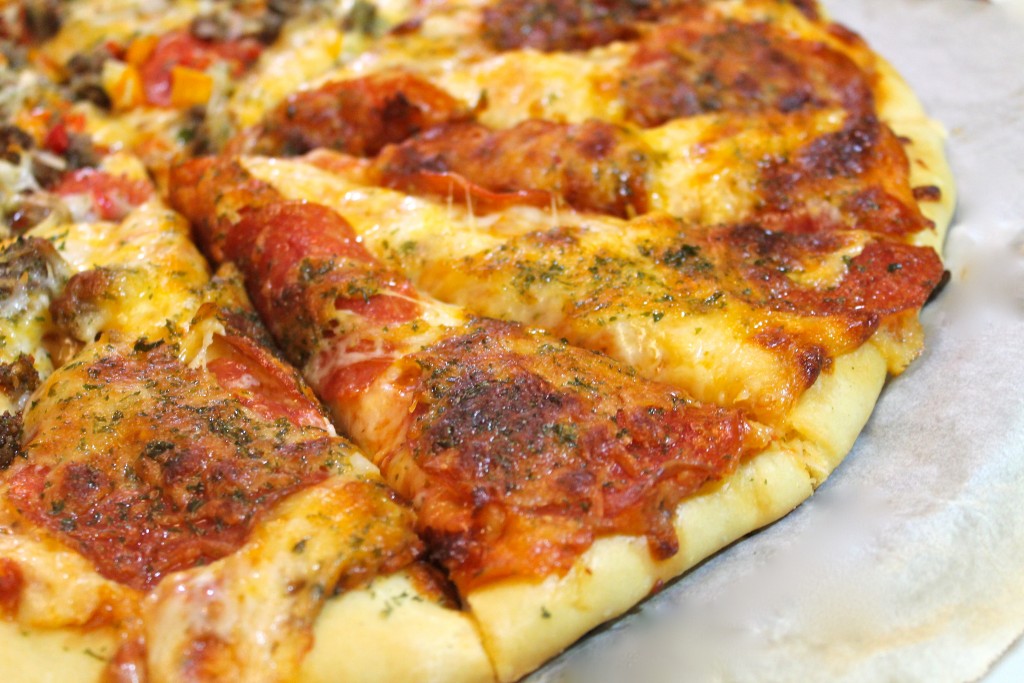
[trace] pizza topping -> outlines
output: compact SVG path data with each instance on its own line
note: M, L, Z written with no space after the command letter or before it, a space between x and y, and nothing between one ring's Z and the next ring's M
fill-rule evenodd
M40 378L32 357L24 354L19 354L14 362L0 364L0 391L10 397L14 397L16 402L18 402L37 388L40 382Z
M712 20L699 16L688 21L659 26L644 37L626 70L622 91L628 119L644 127L657 126L675 118L722 111L750 113L772 109L787 112L813 107L842 106L857 112L869 112L874 104L867 76L848 57L821 44L792 39L778 34L767 25Z
M217 42L200 40L188 32L177 31L166 34L153 44L148 55L138 67L146 99L151 104L158 106L171 106L174 102L175 69L178 69L179 78L197 71L202 71L219 62L227 63L232 74L238 76L257 59L263 49L260 43L250 38Z
M22 0L18 2L10 3L4 8L0 21L0 37L11 39L21 43L30 44L45 41L58 33L63 22L64 8L61 0Z
M17 126L10 124L0 125L0 157L9 163L16 164L20 161L21 155L26 151L32 149L35 141L31 135Z
M929 300L935 290L945 283L947 276L940 259L932 248L907 245L897 242L880 240L869 242L859 254L850 261L846 274L831 296L841 301L849 308L871 310L875 315L885 316L909 310L919 309Z
M719 234L718 238L729 245L728 250L731 266L739 268L746 286L740 293L756 305L807 316L839 315L873 320L908 309L921 307L942 277L942 264L934 250L890 241L868 241L858 255L845 258L846 268L839 282L824 288L804 286L790 277L790 273L812 267L814 263L841 252L845 242L844 237L834 232L796 234L771 231L746 223Z
M354 344L359 340L374 342L378 336L370 330L383 326L403 323L416 317L421 310L407 280L379 265L358 241L351 227L336 213L318 205L299 202L281 202L243 211L241 219L230 231L223 248L225 258L236 261L245 274L253 302L263 315L274 334L287 339L282 345L300 367L318 345L322 336L344 334ZM331 328L321 331L314 322L321 320L324 314L339 321ZM363 337L353 326L367 326L367 337Z
M299 11L301 3L273 1L268 3L236 3L231 7L220 6L193 18L189 25L189 33L197 39L208 42L221 42L243 38L254 38L267 45L272 44L279 36L286 19Z
M576 125L529 119L511 129L494 131L475 123L451 124L432 129L402 144L385 148L376 161L376 172L383 185L407 191L432 193L471 203L479 199L486 206L501 206L489 194L510 195L517 201L544 206L559 198L576 210L600 212L622 217L643 213L648 209L647 182L650 155L643 145L621 129L606 123L592 120Z
M573 348L509 323L478 321L467 331L410 356L404 363L415 363L417 405L406 446L428 482L421 490L406 491L419 511L419 523L434 557L449 568L456 583L464 589L509 576L541 576L565 571L599 534L646 534L654 557L665 558L679 550L672 517L679 500L735 468L749 443L749 425L736 414L721 409L690 404L683 396L661 385L643 382L604 357ZM384 468L394 456L384 454Z
M104 88L102 79L104 64L113 54L104 46L88 52L74 54L66 65L67 79L66 84L74 100L85 100L105 109L109 109L112 103L109 94Z
M302 391L302 386L296 376L258 347L254 342L242 337L218 335L218 357L208 362L207 367L216 378L221 386L233 392L244 405L269 423L282 418L299 427L325 427L326 419L312 396Z
M62 286L67 274L67 266L54 247L46 240L35 237L20 237L0 247L0 315L10 320L26 313L29 308L28 299L36 292L44 293L48 296L55 296Z
M79 196L83 195L89 197L90 211L101 219L114 221L121 220L135 207L146 201L152 195L152 186L146 181L117 176L95 169L83 168L65 175L52 189L53 193L63 197Z
M462 103L424 79L406 72L386 72L350 80L329 83L316 89L301 91L290 96L268 115L249 147L256 154L292 156L318 148L326 148L358 156L374 156L386 145L401 142L424 130L446 123L468 120L472 114Z
M792 158L771 160L761 165L762 176L760 182L762 205L758 210L759 220L767 224L792 222L792 213L817 212L825 205L824 216L833 216L837 208L848 227L893 236L903 236L929 229L932 225L920 212L908 182L909 164L903 147L892 131L873 116L849 117L841 130L819 136L801 149Z
M120 272L107 268L97 268L77 273L69 279L63 290L50 304L50 313L56 330L66 337L68 344L72 340L82 343L91 341L108 315L107 309L115 299L113 292L118 283Z
M241 544L260 514L286 495L324 479L343 462L331 437L321 429L308 431L290 410L272 421L246 407L245 392L272 391L274 386L224 387L210 374L183 365L167 344L120 349L100 346L90 357L64 367L50 380L45 400L38 405L48 416L27 415L31 428L24 448L27 461L8 477L8 495L27 517L66 540L92 561L104 576L137 588L148 588L169 572L209 562L230 553Z
M531 48L547 52L563 50L583 50L621 40L634 38L637 34L636 21L653 19L669 8L693 3L698 5L699 0L574 0L498 0L483 11L483 34L485 39L498 50Z
M0 470L5 470L10 467L16 458L25 456L21 446L22 434L22 421L20 413L13 414L5 410L0 417Z
M679 549L672 518L678 501L732 469L758 438L738 413L696 405L665 386L644 381L612 361L510 323L480 320L458 327L432 327L416 305L406 316L381 315L377 301L391 312L396 290L417 297L404 278L388 274L388 296L380 296L384 272L356 240L350 227L338 214L315 204L281 201L243 210L222 241L224 258L235 260L246 274L251 293L287 353L304 363L311 380L346 430L374 451L385 475L419 512L418 524L433 554L464 588L510 576L537 576L564 571L598 536L616 533L647 535L654 555L665 559ZM386 373L397 418L406 436L400 441L390 440L391 430L364 431L358 416L370 388ZM419 345L403 344L410 328L420 328ZM355 285L366 292L362 299L337 294ZM231 186L205 189L230 198Z

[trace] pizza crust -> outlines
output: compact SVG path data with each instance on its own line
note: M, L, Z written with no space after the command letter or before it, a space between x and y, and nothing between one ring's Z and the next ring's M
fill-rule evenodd
M610 537L597 541L564 577L550 577L542 582L506 581L477 590L466 596L501 681L512 681L537 667L596 626L622 614L659 587L746 534L779 519L804 501L846 455L871 413L886 376L886 364L880 353L870 344L835 361L833 372L823 375L801 399L791 417L793 432L743 464L735 473L681 504L676 510L676 528L680 542L680 553L660 563L652 559L645 539L637 537Z
M300 679L309 683L332 683L339 681L357 680L367 683L388 683L400 681L471 683L493 681L494 673L473 621L463 612L441 606L417 588L411 576L406 571L391 576L378 578L365 587L328 601L318 618L314 632L315 644L303 663Z
M7 683L91 683L99 680L107 661L116 651L119 641L118 633L112 629L102 629L86 632L64 629L41 630L24 627L14 622L0 619L0 679Z
M445 683L483 683L495 677L473 621L459 610L446 607L418 588L407 572L399 572L327 601L314 628L314 646L305 658L297 679L311 683L332 683L342 680L358 680L367 683L394 683L410 681ZM121 639L115 627L87 631L67 628L39 629L0 619L0 680L9 683L94 683L100 680L107 662L116 653Z

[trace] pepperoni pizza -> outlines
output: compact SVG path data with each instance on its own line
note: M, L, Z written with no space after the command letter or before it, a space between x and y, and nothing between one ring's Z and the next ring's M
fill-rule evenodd
M512 681L526 675L596 626L616 617L710 554L800 505L849 452L889 375L900 373L924 348L918 312L946 281L939 253L954 201L940 130L888 64L810 0L247 0L237 1L21 0L0 3L0 412L0 678L6 681Z

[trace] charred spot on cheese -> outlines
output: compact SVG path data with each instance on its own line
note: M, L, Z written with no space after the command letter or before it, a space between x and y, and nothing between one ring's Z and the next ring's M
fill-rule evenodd
M634 38L638 33L637 21L654 19L670 8L693 4L703 4L697 0L560 0L499 0L483 10L483 37L498 50L531 48L543 51L560 51L583 50L621 40Z
M21 445L22 437L22 419L20 414L12 414L5 410L0 417L0 470L5 470L9 468L16 458L25 456Z
M419 512L419 524L433 556L449 570L462 589L510 576L541 576L564 571L598 536L618 533L647 535L654 557L665 558L679 550L672 519L678 501L735 468L750 444L749 425L735 412L690 403L685 396L661 385L637 381L633 373L602 356L557 343L510 323L480 320L464 331L403 360L418 367L417 405L406 446L429 483L418 492L408 492Z
M556 197L578 210L600 212L622 217L645 213L648 209L647 177L651 155L643 144L621 128L595 120L573 125L540 120L527 120L510 129L494 131L476 123L454 124L437 127L401 144L385 148L374 164L381 184L407 191L423 192L469 203L485 211L490 205L502 206L501 195L509 195L514 202L546 206Z
M920 202L935 202L940 201L942 197L942 193L940 188L934 185L927 185L923 186L918 186L913 188L913 195L916 200Z
M149 588L169 572L210 562L231 552L241 544L259 515L285 496L330 476L344 462L340 441L321 430L293 422L289 412L274 420L248 406L241 393L212 374L183 365L169 344L145 349L99 345L53 375L44 396L25 418L37 424L32 437L24 444L25 458L5 476L6 493L24 515L79 550L104 576L137 588ZM32 416L33 410L47 412L43 419Z
M630 62L621 88L628 119L644 127L657 126L675 118L722 111L749 113L771 110L790 112L808 108L840 106L859 113L872 111L873 99L868 78L848 57L822 44L790 38L765 24L753 24L711 18L701 13L686 20L660 26L645 35Z
M462 103L421 77L405 72L398 71L373 74L365 77L329 83L316 89L301 91L290 96L269 114L256 132L247 135L256 139L248 142L245 134L228 147L232 152L247 147L257 154L291 156L319 148L327 148L358 156L374 156L386 145L401 142L424 130L446 123L468 120L472 114Z
M793 213L808 213L823 217L834 216L848 227L894 236L905 236L929 229L933 226L921 213L909 184L909 163L903 147L893 132L873 115L849 117L841 130L817 137L790 158L768 160L761 164L759 220L767 224L791 222Z
M832 367L833 358L829 351L821 345L808 340L798 332L781 325L767 325L754 333L753 340L773 352L787 364L799 390L805 390L811 387L823 372ZM864 339L868 335L861 335Z

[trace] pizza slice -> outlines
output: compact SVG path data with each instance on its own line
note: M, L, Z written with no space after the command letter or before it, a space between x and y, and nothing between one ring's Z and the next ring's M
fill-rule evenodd
M244 332L254 326L242 300L217 281L186 331L149 329L150 336L133 337L123 329L104 330L43 384L26 410L20 450L3 473L6 533L13 546L5 555L7 616L23 635L4 641L30 648L62 634L73 643L85 634L91 655L107 661L108 676L128 676L143 670L151 680L221 680L227 675L249 680L292 680L302 671L328 680L332 673L305 661L314 643L327 650L338 634L330 630L313 639L320 608L338 592L350 601L365 591L361 606L345 608L368 624L365 638L387 634L386 602L365 585L374 579L401 586L420 614L405 617L407 625L436 629L416 644L426 649L419 661L387 663L365 649L344 664L349 668L390 678L438 676L487 681L491 670L471 625L450 606L442 583L412 562L420 546L405 508L396 505L371 464L332 431L314 400L286 367ZM68 287L88 321L56 317L67 335L95 329L96 317L81 292ZM81 666L77 651L57 661L11 658L17 672ZM116 277L109 289L92 285L90 295L103 302L126 293ZM80 611L55 610L63 590L74 590ZM72 585L56 587L49 576L59 567ZM93 680L86 666L73 679Z
M74 188L58 195L80 219L65 223L50 216L4 248L11 297L31 304L29 327L12 318L4 347L45 339L36 349L53 349L54 373L17 394L5 419L2 532L3 676L16 681L57 674L67 681L145 675L151 680L221 680L227 675L249 680L330 680L339 670L394 679L491 680L493 673L473 626L455 607L445 583L416 559L421 547L406 508L396 503L371 464L335 432L293 371L265 348L266 336L230 274L210 280L206 264L189 239L186 223L155 198L141 166L115 154L96 167L67 172L54 187ZM395 642L394 623L429 633L410 646L416 658L382 660L366 642ZM125 183L144 183L147 199L116 217L102 213L115 191ZM336 614L361 625L359 638L345 634L348 658L336 662L334 643L345 631Z
M525 673L599 623L619 614L659 585L733 539L787 512L811 493L813 480L803 460L803 439L783 439L764 449L766 432L737 413L697 403L665 385L645 380L605 357L574 348L559 339L512 324L473 317L419 294L401 275L382 265L362 247L350 225L338 214L311 201L288 200L231 157L188 162L172 171L171 201L191 218L201 243L214 262L235 261L244 273L251 296L278 342L326 402L338 426L369 452L388 482L413 504L428 553L448 571L479 628L501 679L511 680ZM875 374L877 358L856 353L844 363L838 381L822 381L815 399L819 408L841 404L844 416L828 429L848 447L873 406Z
M565 1L140 3L93 1L9 3L0 14L1 201L5 228L0 278L0 406L5 410L0 438L0 678L207 680L511 680L532 669L592 627L620 613L710 553L798 505L848 452L889 372L899 372L922 348L916 312L944 278L937 255L954 201L938 134L902 81L856 37L804 0ZM189 163L174 170L170 193L215 262L236 261L275 339L326 401L332 418L377 465L338 435L301 380L278 356L229 267L212 280L181 219L157 198L172 157L225 148L246 157Z

